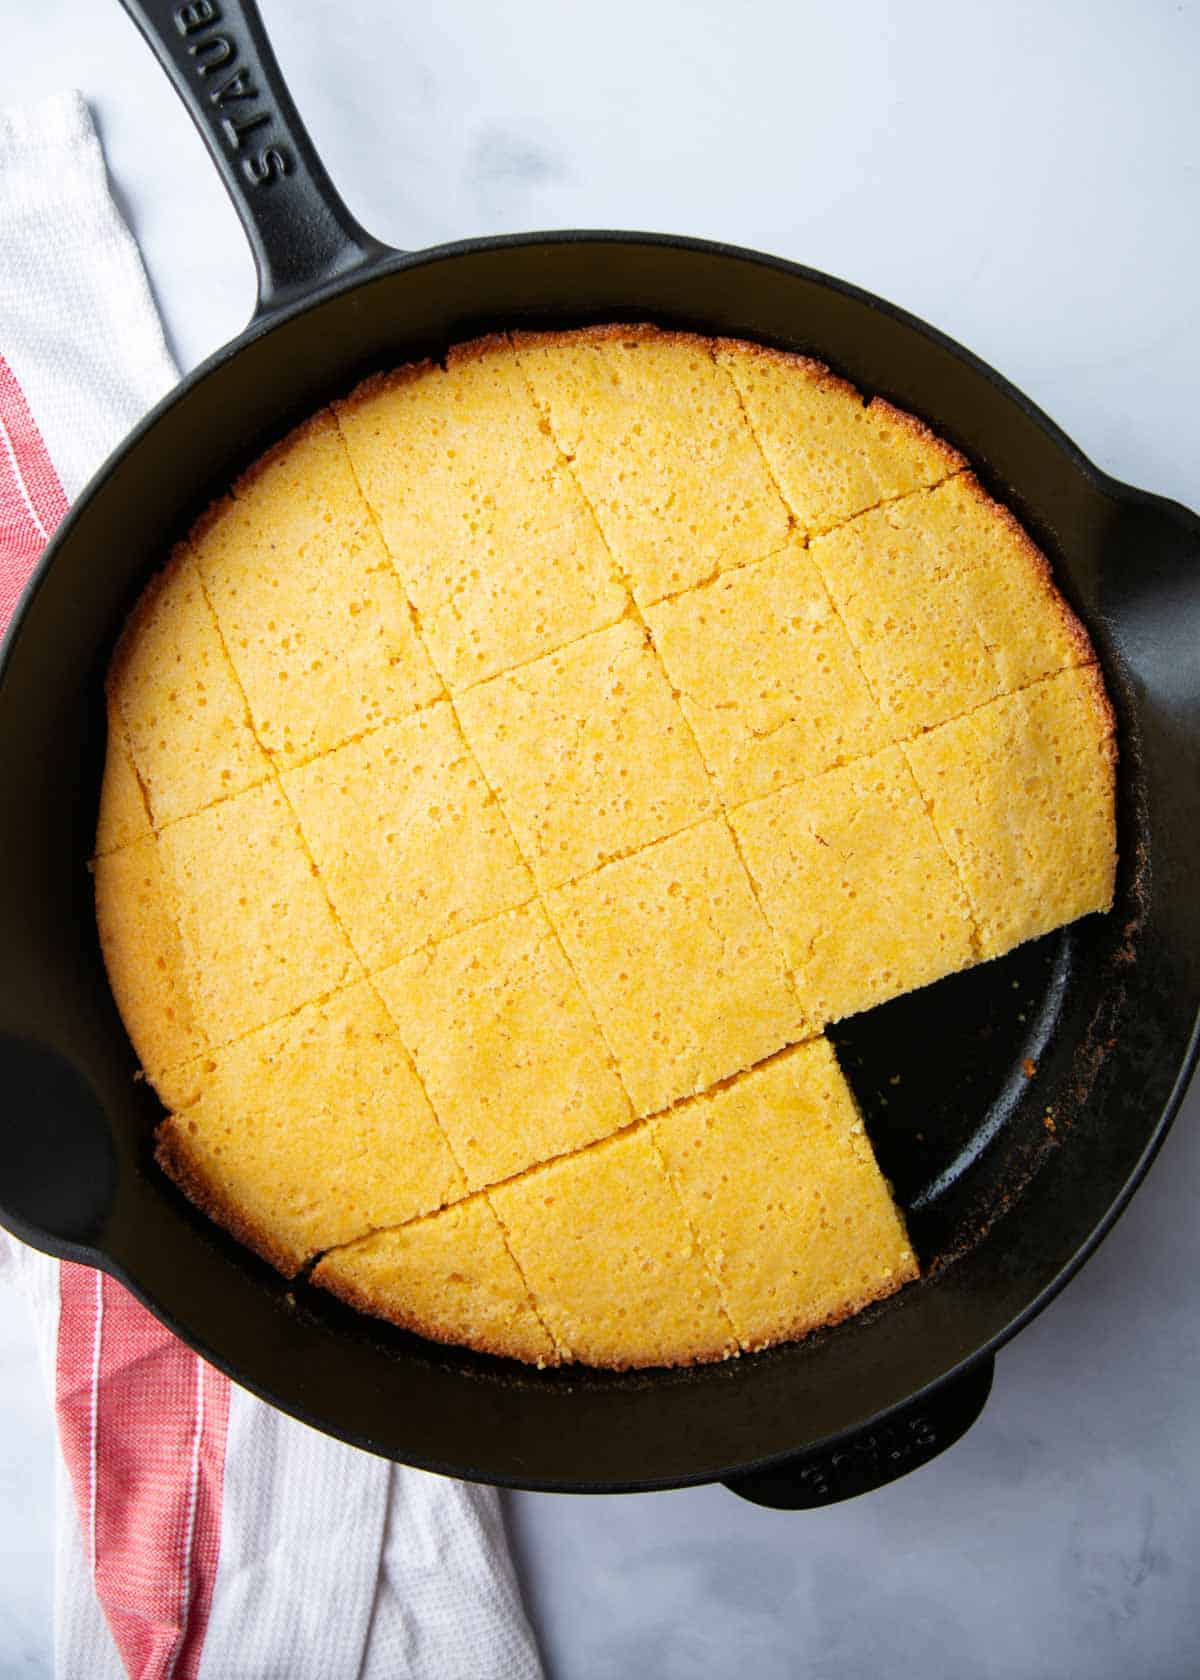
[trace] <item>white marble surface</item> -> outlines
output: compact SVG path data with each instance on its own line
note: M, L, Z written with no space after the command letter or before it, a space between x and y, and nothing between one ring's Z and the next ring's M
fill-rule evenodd
M380 236L410 247L467 233L584 224L684 230L770 249L854 280L935 321L1015 379L1107 470L1200 505L1194 394L1200 381L1200 104L1195 97L1200 15L1194 5L1055 0L987 7L913 0L848 5L610 0L601 8L531 0L398 6L390 0L265 0L263 8L298 100L352 209ZM508 1502L514 1537L551 1673L561 1680L754 1672L755 1680L968 1674L999 1680L1182 1680L1200 1670L1199 1327L1193 1292L1200 1255L1200 1102L1193 1096L1143 1192L1102 1251L1053 1308L1001 1357L990 1407L968 1438L927 1470L870 1498L811 1516L762 1513L717 1490L610 1500L519 1496ZM120 198L140 240L178 359L189 366L241 326L252 299L251 268L233 216L175 98L115 3L4 0L0 105L73 84L93 102ZM0 1678L50 1672L51 1443L22 1305L0 1281Z

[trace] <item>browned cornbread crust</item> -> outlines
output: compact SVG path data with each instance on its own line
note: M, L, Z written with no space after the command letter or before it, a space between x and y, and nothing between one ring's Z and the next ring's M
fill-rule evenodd
M138 1057L170 1113L158 1130L158 1163L200 1208L289 1277L302 1271L352 1305L428 1336L543 1365L571 1359L618 1368L719 1359L837 1321L916 1276L916 1263L821 1025L1112 903L1114 872L1114 726L1092 646L1033 541L929 427L804 356L637 324L490 336L368 381L271 448L198 522L136 606L109 671L109 743L93 864L102 949ZM775 1150L779 1196L757 1179ZM1019 856L1046 860L1025 882Z

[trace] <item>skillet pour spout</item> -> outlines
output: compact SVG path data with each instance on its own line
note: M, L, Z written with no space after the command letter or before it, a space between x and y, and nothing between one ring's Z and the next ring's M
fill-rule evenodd
M30 1243L111 1271L195 1350L265 1400L352 1444L434 1472L529 1489L614 1492L722 1481L760 1503L799 1510L862 1492L919 1466L960 1436L985 1404L995 1353L1069 1281L1125 1207L1170 1126L1194 1064L1200 988L1200 904L1194 863L1200 812L1200 521L1185 509L1106 478L1024 396L967 351L896 307L806 267L719 244L647 234L573 231L470 240L412 254L389 250L362 230L337 196L293 107L254 7L234 0L123 0L195 119L247 231L259 273L258 305L246 332L187 377L103 466L50 543L12 622L0 662L0 743L7 797L0 820L0 1220ZM424 1342L287 1282L194 1210L153 1166L152 1136L162 1110L137 1070L100 961L88 871L104 750L103 676L123 618L164 555L210 499L293 424L367 375L490 331L633 320L763 342L818 357L864 389L918 415L962 451L1053 560L1057 580L1094 639L1118 718L1120 866L1115 909L836 1028L837 1049L922 1260L923 1280L837 1328L792 1345L697 1370L624 1373L532 1369Z

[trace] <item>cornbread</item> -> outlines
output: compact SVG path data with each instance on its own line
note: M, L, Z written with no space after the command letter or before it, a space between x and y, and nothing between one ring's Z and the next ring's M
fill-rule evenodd
M961 968L975 959L972 921L959 876L947 856L900 747L893 747L745 804L731 813L730 821L766 915L791 968L806 1016L816 1026L853 1014Z
M822 1037L788 1050L728 1086L683 1104L651 1122L654 1137L712 1269L741 1347L760 1348L844 1317L918 1275L915 1258L830 1045Z
M641 628L627 619L583 638L566 649L467 691L455 703L463 729L490 786L494 789L541 890L551 889L712 814L717 804L694 739ZM646 775L645 752L649 741L654 741L654 775Z
M545 1159L570 1152L628 1123L633 1113L590 1008L541 905L533 902L408 956L375 977L379 992L399 1028L472 1189L497 1182Z
M723 819L713 818L547 894L546 905L593 1006L637 1113L644 1116L736 1073L812 1031Z
M804 358L739 342L619 325L486 339L375 378L308 420L241 476L175 549L133 610L108 671L108 744L93 863L99 942L136 1055L167 1111L157 1133L160 1165L213 1218L279 1268L420 1335L544 1366L569 1360L619 1369L717 1360L831 1325L917 1276L916 1256L823 1027L1112 903L1115 870L1113 720L1092 648L1029 537L925 425Z

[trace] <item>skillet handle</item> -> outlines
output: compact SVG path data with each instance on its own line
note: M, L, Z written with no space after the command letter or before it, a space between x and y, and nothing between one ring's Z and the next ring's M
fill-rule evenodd
M364 231L345 206L329 178L292 101L253 0L121 0L159 60L206 143L251 244L259 277L255 320L297 300L323 283L396 253Z
M991 1391L995 1359L988 1355L926 1395L894 1411L883 1420L828 1447L791 1458L781 1464L729 1478L724 1484L729 1490L754 1503L778 1509L808 1510L839 1502L882 1487L925 1465L962 1437L977 1420Z

